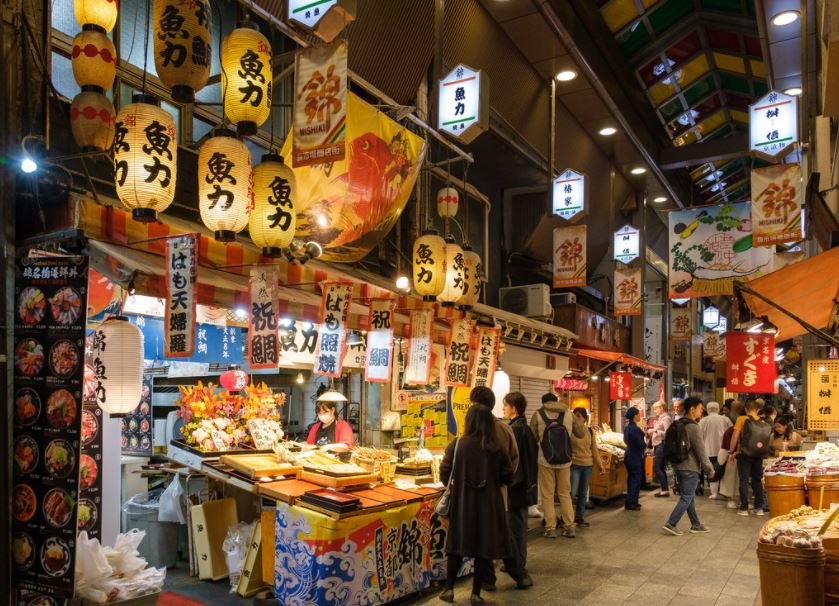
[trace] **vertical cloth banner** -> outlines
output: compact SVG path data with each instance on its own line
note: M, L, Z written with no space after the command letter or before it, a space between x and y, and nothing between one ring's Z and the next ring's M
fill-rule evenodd
M833 359L824 359L820 360L808 360L807 365L808 378L807 387L807 428L811 431L827 431L839 429L839 397L839 360Z
M693 325L692 307L689 303L686 307L675 306L671 306L670 321L670 337L672 341L690 341L692 337Z
M253 369L277 368L279 364L278 319L276 294L277 290L277 273L275 268L266 266L251 267L250 274L249 290L250 298L250 316L248 336L249 367Z
M630 400L632 395L632 372L609 372L610 384L610 400Z
M559 227L555 228L553 234L553 288L561 288L581 287L586 285L586 241L587 229L586 225L573 225L575 226Z
M711 330L707 330L703 338L703 351L704 357L708 357L716 359L719 358L724 350L724 339L716 332Z
M478 330L478 345L477 356L472 379L472 387L483 386L492 388L497 361L498 349L501 331L499 327L485 327Z
M347 40L340 40L328 45L313 45L298 52L296 56L296 66L292 166L297 167L329 163L343 160L345 156L345 139L347 108Z
M323 284L323 292L321 314L321 326L316 353L316 360L314 372L319 375L336 378L341 376L343 368L343 362L347 348L347 340L346 327L352 293L352 285L333 282Z
M469 372L472 354L470 346L473 332L474 323L471 319L464 317L453 322L450 330L443 381L444 385L451 387L469 387Z
M752 207L751 214L754 246L770 246L781 243L798 241L803 239L801 169L800 164L778 164L751 170L751 185Z
M614 284L614 312L616 316L637 316L641 315L642 292L641 279L641 269L615 269Z
M369 309L369 330L367 336L367 351L365 373L365 381L379 383L388 383L391 379L393 348L393 314L395 303L393 299L375 299L370 302Z
M776 381L777 375L774 359L775 339L773 334L763 333L735 332L726 332L726 388L730 391L736 393L775 393L777 389Z
M409 385L425 385L429 383L431 372L431 351L432 327L435 313L433 309L421 309L412 311L410 315L410 339L404 376L404 384Z
M187 234L180 236L168 238L166 242L167 255L166 278L167 298L164 327L165 333L165 341L164 358L191 357L194 351L196 320L196 298L195 294L197 259L197 234Z

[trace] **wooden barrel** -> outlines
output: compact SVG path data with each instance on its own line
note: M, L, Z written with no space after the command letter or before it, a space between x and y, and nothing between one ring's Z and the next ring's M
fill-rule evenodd
M813 475L806 478L808 501L808 505L819 510L821 502L821 509L829 509L832 503L839 503L839 475L835 474L828 474L824 475ZM822 488L824 489L822 497Z
M825 535L823 538L823 546L825 554L825 570L824 574L825 604L839 605L839 535Z
M824 603L825 584L825 553L823 548L813 549L778 546L773 544L758 543L757 554L759 564L761 593L763 606L816 606Z
M770 510L770 516L775 517L789 513L792 510L805 505L805 485L803 476L775 475L769 475L764 477L764 483Z

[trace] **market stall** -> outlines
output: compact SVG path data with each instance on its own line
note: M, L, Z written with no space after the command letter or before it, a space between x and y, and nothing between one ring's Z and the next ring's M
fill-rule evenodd
M625 493L627 484L627 470L623 462L626 448L622 434L610 431L608 425L602 427L602 431L596 431L595 436L600 457L605 470L605 474L594 473L591 478L589 488L590 498L605 501Z

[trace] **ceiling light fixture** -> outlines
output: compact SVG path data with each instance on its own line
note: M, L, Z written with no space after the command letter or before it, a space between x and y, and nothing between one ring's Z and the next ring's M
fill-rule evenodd
M663 203L667 201L668 199L667 197L663 196L658 196L653 199L653 202L658 203Z
M557 73L556 78L559 81L563 82L567 82L575 79L578 75L576 71L571 69L567 69L561 71Z
M646 168L642 167L635 167L630 170L631 174L636 175L640 175L646 173Z
M784 90L783 93L792 96L798 96L802 94L804 90L800 87L794 86L796 87L791 87Z
M799 11L795 10L786 10L788 11L783 11L777 14L771 18L771 23L776 26L784 26L793 23L799 19L800 15Z
M609 136L614 135L617 131L617 129L613 127L609 126L610 127L605 127L599 130L599 134L602 136Z

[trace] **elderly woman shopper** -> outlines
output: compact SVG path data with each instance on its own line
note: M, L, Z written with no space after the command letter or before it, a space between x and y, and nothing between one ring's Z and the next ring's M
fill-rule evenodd
M654 496L661 498L670 496L669 485L666 470L666 460L664 454L664 437L667 430L673 422L671 417L666 410L664 402L658 401L652 405L652 411L655 417L654 424L648 431L648 434L653 451L654 456L653 469L654 474L659 483L659 490Z
M707 404L708 415L702 418L698 423L706 451L714 469L715 480L709 482L711 494L709 498L713 500L719 499L719 489L721 477L720 467L717 461L717 456L721 447L724 434L733 425L728 417L719 414L719 403L712 401Z
M500 488L511 483L514 471L511 462L498 440L495 427L495 419L489 409L483 406L473 406L467 411L464 435L448 445L440 468L441 482L450 484L449 527L446 540L446 551L448 556L446 589L440 596L441 601L454 603L454 584L465 557L474 557L471 605L486 603L480 595L482 586L488 577L494 560L507 557L510 546L506 521L505 507Z
M639 500L641 486L643 482L644 470L645 443L644 432L640 426L640 411L634 406L628 409L625 414L627 424L624 430L624 441L627 447L624 459L624 463L628 472L625 510L636 511L642 509Z

